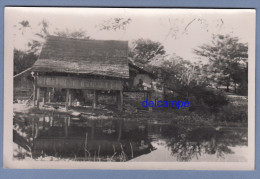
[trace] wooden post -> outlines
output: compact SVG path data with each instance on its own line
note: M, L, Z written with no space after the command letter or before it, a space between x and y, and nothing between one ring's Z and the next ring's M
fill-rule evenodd
M46 98L47 88L44 89L44 94L42 100L43 104L45 104L46 100Z
M68 120L68 125L69 127L71 123L71 119L69 115Z
M43 120L42 127L43 125L43 130L45 130L46 121L45 120L45 115L43 115Z
M34 82L33 89L34 87L33 94L33 106L36 106L37 92L37 76L34 76Z
M37 119L37 122L35 124L36 128L35 126L35 138L38 138L39 132L39 121Z
M52 89L48 88L48 103L52 102L51 101L51 90Z
M121 89L119 92L118 90L117 97L117 105L119 110L123 110L123 92Z
M121 110L123 110L123 92L124 91L120 90L120 100L121 106Z
M67 89L66 94L66 98L65 105L66 111L68 111L69 97L69 89Z
M69 90L69 104L67 105L72 106L72 92L73 91Z
M49 118L48 127L51 127L51 117L49 113L48 118Z
M36 104L37 108L39 108L40 96L40 89L41 88L37 87L36 98Z
M51 119L51 126L53 127L55 123L54 122L54 114L52 114Z
M98 100L97 95L97 91L95 89L93 92L93 108L95 109L97 105L97 98Z

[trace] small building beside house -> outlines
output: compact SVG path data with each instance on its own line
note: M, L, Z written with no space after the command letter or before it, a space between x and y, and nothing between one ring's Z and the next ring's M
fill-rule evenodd
M143 108L142 103L145 100L151 98L152 93L154 89L153 82L155 78L155 77L152 73L138 65L129 60L129 72L130 76L128 81L126 81L126 84L124 88L124 95L126 102L138 108Z
M148 90L153 88L152 84L154 77L154 75L152 73L145 69L135 64L129 60L129 71L130 75L129 82L129 87L136 90L136 89L143 90Z

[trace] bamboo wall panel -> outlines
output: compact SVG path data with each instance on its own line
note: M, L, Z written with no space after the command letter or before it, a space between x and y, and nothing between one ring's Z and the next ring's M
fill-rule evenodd
M74 89L87 89L106 90L122 90L122 81L118 80L95 79L80 78L74 77L51 76L38 76L37 83L38 86L41 87L51 87L55 88Z

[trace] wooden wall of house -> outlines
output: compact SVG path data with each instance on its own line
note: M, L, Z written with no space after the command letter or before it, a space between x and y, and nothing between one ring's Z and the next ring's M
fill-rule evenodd
M62 89L86 89L105 90L122 90L122 82L121 80L103 79L94 79L78 77L74 77L56 76L38 76L37 79L37 85L41 87L64 88Z

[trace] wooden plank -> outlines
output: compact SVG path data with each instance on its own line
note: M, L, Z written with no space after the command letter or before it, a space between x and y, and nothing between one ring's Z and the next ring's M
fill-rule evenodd
M86 78L74 77L54 76L38 76L38 78L37 85L41 87L51 87L55 88L74 89L87 89L106 90L121 90L123 89L122 82L121 80L101 79Z

